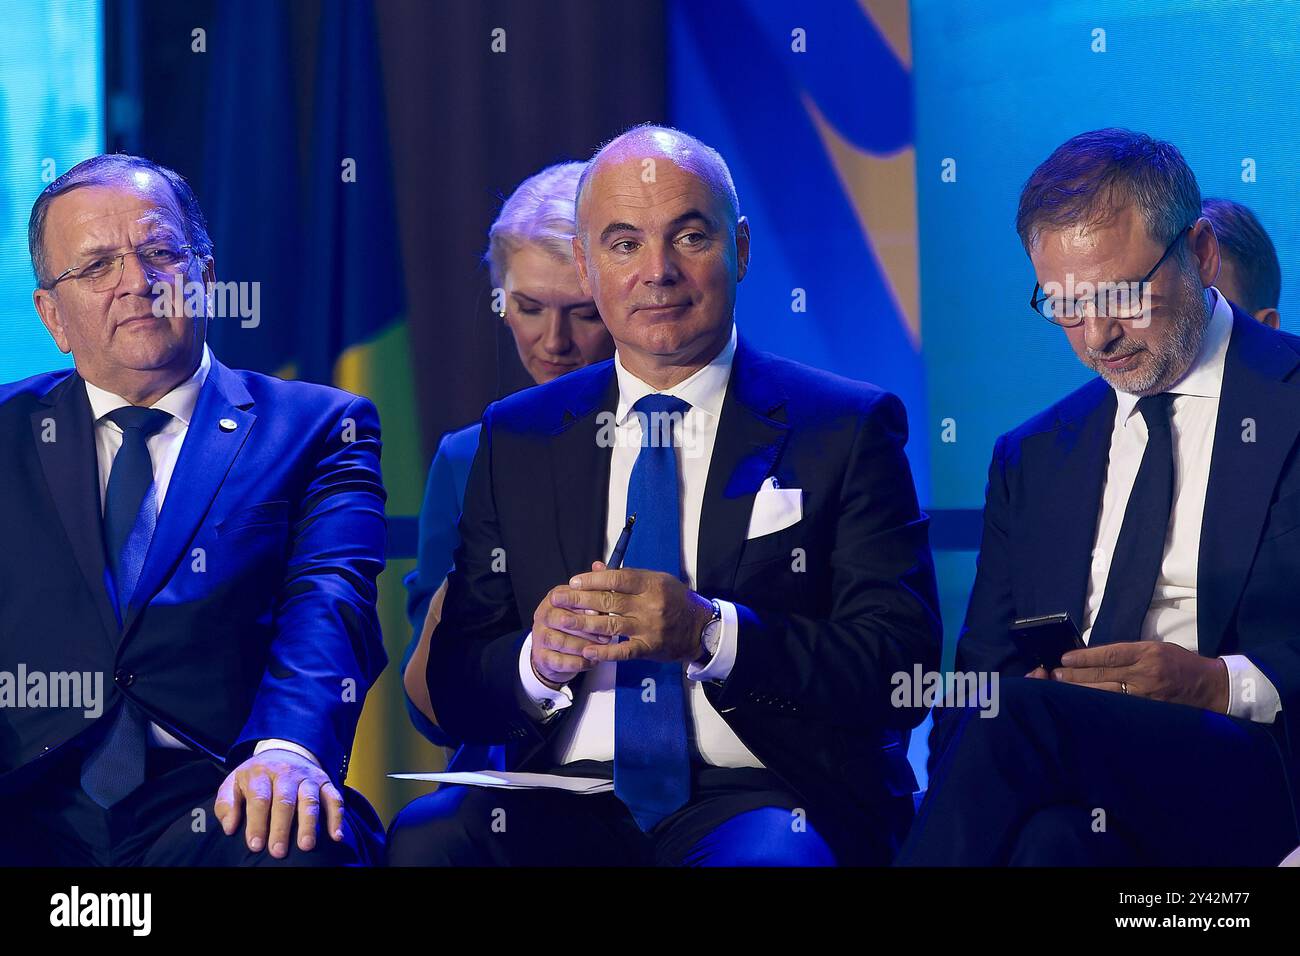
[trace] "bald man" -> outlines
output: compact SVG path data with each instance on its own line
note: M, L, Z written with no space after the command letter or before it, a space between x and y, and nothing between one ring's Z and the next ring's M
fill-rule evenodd
M735 293L749 266L750 233L725 162L712 148L674 129L635 127L598 151L579 185L575 256L582 286L594 299L616 345L616 357L493 404L484 415L441 622L432 638L426 675L432 705L446 731L467 742L506 744L508 770L540 773L546 786L511 790L451 785L406 807L391 825L389 863L397 865L819 865L887 862L910 820L915 782L906 758L908 735L925 711L890 705L891 674L938 666L941 640L927 517L919 511L904 448L907 416L895 395L754 350L735 330ZM604 781L603 792L575 794L560 785L573 777Z

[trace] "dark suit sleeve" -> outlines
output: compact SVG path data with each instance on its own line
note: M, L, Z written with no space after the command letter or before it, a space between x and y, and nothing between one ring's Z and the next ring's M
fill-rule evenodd
M911 471L903 449L908 435L905 409L896 396L882 392L859 418L842 485L830 564L832 609L828 620L738 604L739 634L736 662L714 703L719 709L772 701L803 716L851 726L912 727L924 719L924 709L890 706L893 674L912 674L914 664L931 671L939 667L942 637L933 564L928 544L928 518L919 511Z
M376 610L376 578L384 567L386 546L385 495L380 470L380 431L377 411L370 401L357 397L329 429L303 491L275 613L276 635L269 649L269 659L249 717L232 752L232 759L247 754L258 740L274 737L291 741L310 750L333 779L342 780L366 692L387 663Z
M956 669L966 671L996 671L1019 677L1030 671L1034 664L1022 660L1009 637L1009 628L1016 616L1012 584L1013 564L1008 531L1011 519L1011 508L1008 474L1008 436L1003 436L996 442L989 470L983 521L983 530L975 579L956 653Z
M459 529L460 536L439 625L431 637L426 674L432 705L442 728L454 739L473 744L499 743L526 731L532 724L520 708L517 697L517 660L532 621L521 622L516 607L508 549L500 530L492 478L494 457L493 428L493 405L484 414L477 451L470 472Z

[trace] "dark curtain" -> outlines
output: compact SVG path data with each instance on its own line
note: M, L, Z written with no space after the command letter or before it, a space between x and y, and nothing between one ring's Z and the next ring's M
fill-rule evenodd
M419 414L426 461L441 433L475 420L489 401L531 383L518 364L508 332L489 309L490 287L480 258L501 199L522 179L553 161L586 157L602 142L633 123L664 120L666 111L665 15L663 0L611 3L596 0L378 0L376 7L399 229L391 244L404 278ZM211 221L224 223L221 246L253 241L266 223L235 221L210 204L221 200L205 180L205 157L223 153L206 140L218 125L209 122L220 57L232 55L229 45L254 42L220 21L218 1L196 0L183 5L157 0L109 0L106 4L109 149L138 152L181 171L192 182ZM280 54L289 68L276 71L291 86L294 119L285 139L297 145L299 166L306 163L320 5L316 0L292 0ZM249 335L238 351L239 364L271 373L285 367L273 346L248 348ZM293 274L263 279L263 303L295 295ZM193 52L194 29L206 30L207 52ZM248 177L277 174L256 163L248 163ZM492 52L496 29L504 30L505 53ZM286 90L267 90L266 103L282 102Z

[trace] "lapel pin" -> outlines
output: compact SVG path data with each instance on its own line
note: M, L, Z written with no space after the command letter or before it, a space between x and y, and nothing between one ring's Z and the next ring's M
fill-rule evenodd
M220 429L224 432L232 432L236 430L238 426L235 420L228 418L222 418L218 423Z

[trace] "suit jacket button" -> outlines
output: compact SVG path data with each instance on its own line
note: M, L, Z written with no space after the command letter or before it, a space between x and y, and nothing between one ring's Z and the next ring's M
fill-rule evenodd
M114 675L114 682L123 687L130 687L135 681L135 675L129 671L123 670L118 670Z

